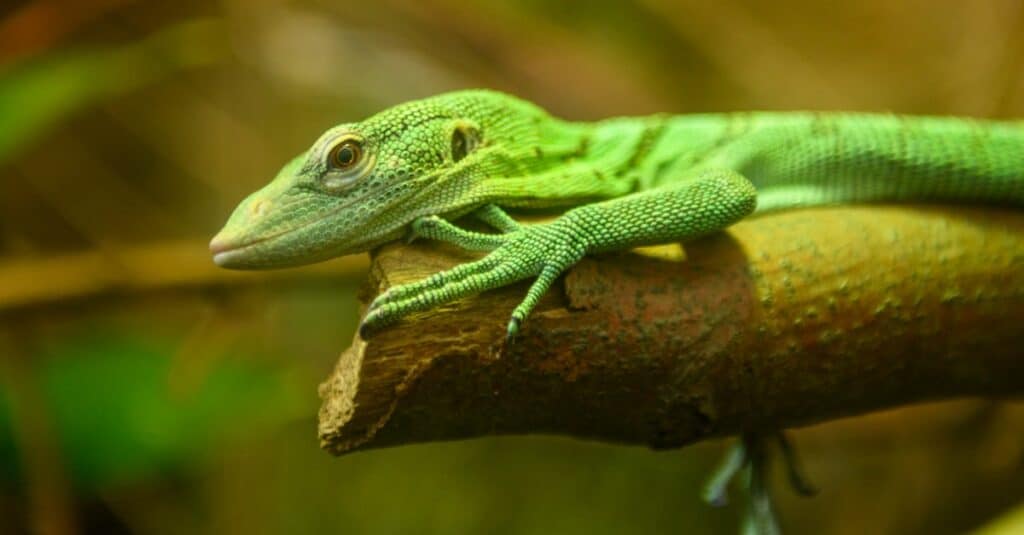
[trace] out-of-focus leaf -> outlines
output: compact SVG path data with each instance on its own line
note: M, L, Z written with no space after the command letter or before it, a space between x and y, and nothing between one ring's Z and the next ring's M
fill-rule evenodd
M63 461L74 483L81 488L93 488L128 482L166 471L180 470L184 464L210 450L224 446L226 440L243 442L310 411L288 377L278 371L240 360L223 360L209 365L197 382L183 386L174 382L176 361L174 347L162 347L153 342L113 336L70 341L36 369L45 409L59 444ZM17 468L10 465L22 456L14 454L9 427L10 416L0 404L0 476L12 476Z
M9 483L17 481L21 476L18 464L18 454L14 442L12 423L10 417L10 408L8 400L4 393L0 391L0 486L5 486Z
M18 150L51 126L72 113L106 99L138 89L178 70L210 64L225 56L227 49L223 42L223 26L215 20L201 19L179 24L157 32L138 42L119 46L60 51L46 56L29 59L0 71L0 163L6 161Z
M1002 515L973 533L973 535L1016 535L1024 533L1024 504L1021 504Z

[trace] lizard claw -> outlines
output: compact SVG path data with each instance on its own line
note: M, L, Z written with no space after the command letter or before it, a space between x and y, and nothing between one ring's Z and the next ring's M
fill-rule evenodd
M367 318L364 318L359 324L357 330L358 334L361 339L366 340L372 332L371 331L370 322L367 321Z
M509 322L507 327L506 338L506 344L512 344L519 332L521 323L520 319L516 317L512 317Z
M749 454L745 442L741 440L730 448L720 467L716 469L714 474L706 486L703 495L705 501L715 507L723 507L729 503L728 494L728 485L736 476L750 461Z
M383 309L387 302L392 299L391 292L391 288L379 294L368 306L365 313L358 327L358 331L360 338L366 339L375 332L382 323L387 323Z
M776 436L786 469L791 488L798 494L805 497L810 497L817 494L818 490L805 476L799 459L794 448L785 433L779 432Z
M375 332L380 322L380 315L378 311L374 309L372 303L367 312L360 322L358 329L359 337L365 340Z

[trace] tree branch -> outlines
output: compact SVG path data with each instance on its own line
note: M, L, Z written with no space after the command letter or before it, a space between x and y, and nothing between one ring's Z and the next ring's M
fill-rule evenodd
M966 396L1003 397L1024 393L1024 214L993 209L920 206L805 209L747 220L722 233L686 245L685 256L678 245L584 259L546 295L512 346L502 342L507 318L527 289L527 283L507 287L414 316L363 341L357 338L341 357L332 376L321 386L320 437L324 448L336 454L363 448L508 433L552 433L666 449L737 431L792 427L918 401ZM461 252L431 244L385 246L373 259L371 287L379 289L414 280L472 258Z
M114 295L134 295L147 292L261 284L271 280L294 280L298 279L354 277L366 269L365 256L352 256L325 263L288 270L248 272L231 271L217 267L211 259L205 240L152 242L144 245L110 248L38 258L0 259L0 314L17 314L27 309L64 304Z

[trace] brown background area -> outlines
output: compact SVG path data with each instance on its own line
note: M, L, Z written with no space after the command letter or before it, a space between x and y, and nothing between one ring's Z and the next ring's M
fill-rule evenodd
M581 120L623 114L771 109L855 110L1004 117L1024 117L1024 4L1018 0L820 3L731 1L555 2L504 0L471 6L454 0L353 2L248 0L166 2L30 0L0 5L0 398L0 516L19 529L107 533L341 531L352 533L732 533L735 511L706 508L698 499L699 486L723 445L717 441L670 453L545 437L511 437L377 450L335 459L315 447L316 385L330 370L357 323L356 289L365 278L366 258L344 260L307 271L257 275L220 272L205 262L205 243L234 205L331 125L360 117L401 101L462 87L493 87L531 99L560 115ZM797 502L780 488L782 523L789 533L958 533L980 524L1023 496L1020 403L962 401L887 412L810 428L795 435L821 496Z

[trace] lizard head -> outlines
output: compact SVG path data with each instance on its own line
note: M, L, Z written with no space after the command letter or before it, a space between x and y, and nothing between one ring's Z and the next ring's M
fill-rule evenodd
M209 246L218 266L242 269L268 268L304 264L368 250L385 242L400 238L413 219L425 215L446 215L463 213L489 200L472 179L499 167L511 165L523 155L509 152L532 136L545 113L531 104L500 93L488 91L460 91L396 106L358 123L342 124L327 131L304 153L287 163L270 183L243 200Z

